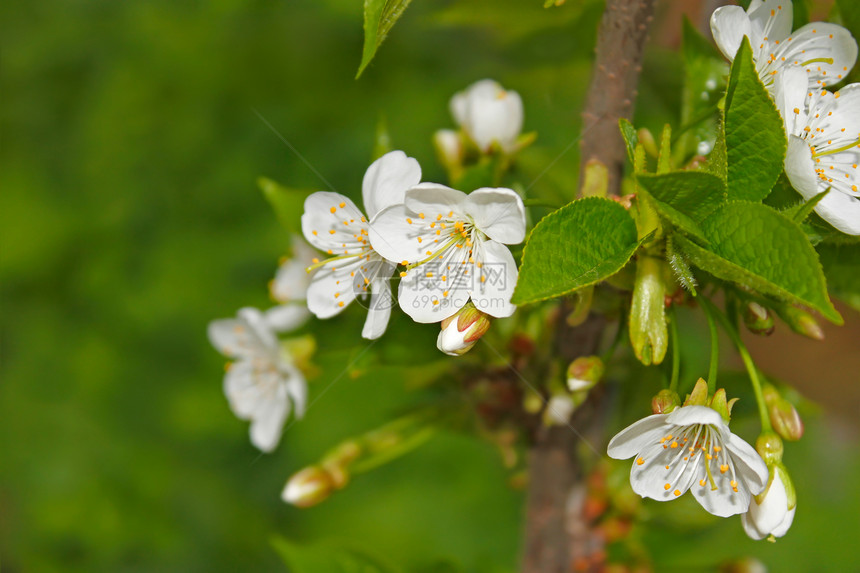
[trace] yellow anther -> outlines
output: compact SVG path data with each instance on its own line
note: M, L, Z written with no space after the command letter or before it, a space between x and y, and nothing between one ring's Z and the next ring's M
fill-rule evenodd
M720 466L720 472L723 473L727 472L729 468L727 464L723 464L721 465Z
M425 220L425 216L424 213L419 213L419 218L423 220L424 218Z
M677 489L673 492L676 497L681 495L681 494L680 490Z
M331 207L330 210L331 213L335 213L336 211L336 207Z
M408 224L412 224L412 220L411 218L407 218L406 220Z
M671 489L671 485L668 483L667 482L664 486L664 490L665 490L669 491L667 490Z
M338 306L341 307L345 306L343 301L339 301L341 302L338 302Z
M639 465L643 465L644 463L644 459L640 457L641 458L638 458L636 462L638 466Z

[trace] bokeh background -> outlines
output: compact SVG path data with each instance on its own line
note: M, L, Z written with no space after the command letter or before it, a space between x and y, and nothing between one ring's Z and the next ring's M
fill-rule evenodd
M320 374L311 384L313 404L304 420L288 429L276 454L261 457L247 440L247 425L233 417L221 392L223 359L207 344L207 321L232 315L240 306L268 307L266 285L290 241L254 183L261 174L299 189L333 189L355 196L371 156L377 123L384 116L394 146L421 160L426 180L443 180L429 140L435 129L451 126L447 98L477 79L490 76L522 94L527 126L539 139L521 158L516 175L553 201L572 197L577 179L579 119L602 2L584 0L545 10L541 0L414 1L360 81L354 80L362 43L362 3L357 0L247 0L175 1L46 0L0 4L2 101L0 293L2 297L0 379L0 565L4 572L81 571L284 571L272 539L299 550L332 544L369 554L397 571L513 572L517 568L523 500L492 446L470 435L444 432L415 453L363 476L319 507L302 511L283 504L278 497L286 477L349 435L369 430L422 398L406 389L401 366L434 357L435 330L395 318L380 362L396 365L342 374L362 347L357 338L363 316L359 308L316 327ZM802 498L793 530L776 545L748 541L737 520L718 521L693 510L679 518L648 504L651 520L646 536L657 571L707 571L726 560L753 554L776 571L859 571L852 542L860 528L858 487L858 316L845 309L848 327L827 330L827 342L814 343L783 331L754 345L760 364L801 388L809 436L785 454ZM677 52L682 8L697 26L707 20L700 2L662 2L647 59L637 123L657 129L666 121L676 122L682 70ZM694 379L706 363L707 337L697 320L682 317L689 349L683 372ZM617 369L647 397L660 382L622 365ZM812 10L827 15L825 1Z

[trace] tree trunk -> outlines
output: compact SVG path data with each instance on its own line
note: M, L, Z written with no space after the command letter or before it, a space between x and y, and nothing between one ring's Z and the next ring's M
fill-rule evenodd
M588 447L602 449L602 428L606 410L606 396L598 386L591 394L587 402L574 412L569 426L554 426L539 430L529 455L530 476L526 508L522 573L561 573L601 569L603 552L600 540L591 534L582 512L586 496L584 473L576 458L576 450L584 438ZM654 0L607 0L597 40L595 65L583 116L583 125L581 175L588 160L598 160L609 169L609 194L617 196L627 153L617 125L621 117L632 118L647 29L652 17ZM560 357L571 360L579 356L596 354L606 322L594 314L582 325L574 329L567 326L563 307L557 330L557 351Z

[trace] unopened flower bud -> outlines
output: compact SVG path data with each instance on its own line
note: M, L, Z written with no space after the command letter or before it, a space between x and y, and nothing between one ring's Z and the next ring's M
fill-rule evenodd
M797 504L796 493L788 472L782 464L778 462L773 464L768 464L769 474L769 480L766 489L760 494L751 499L748 511L742 515L742 525L748 536L757 540L768 538L773 542L775 537L781 537L785 535L793 522Z
M794 332L815 340L824 340L824 333L817 321L808 313L800 309L790 305L785 305L777 309L777 311L781 319L786 322Z
M766 308L755 302L749 302L744 309L743 316L745 325L751 333L767 336L773 333L774 327L774 321L770 311Z
M604 364L600 357L594 356L586 356L577 358L569 365L567 373L567 385L569 389L574 392L588 390L595 386L603 377L605 370Z
M482 152L488 153L495 143L506 153L511 153L517 150L518 146L517 140L523 124L523 104L518 92L505 90L496 81L485 79L475 83L465 90L454 95L450 103L451 112L455 121L466 133Z
M433 143L437 153L440 163L449 170L458 170L462 165L464 154L464 149L460 134L456 131L448 129L443 129L435 132L433 136Z
M653 414L667 414L671 412L680 405L680 399L677 393L667 389L662 389L658 394L653 397L651 403Z
M762 458L769 466L781 462L784 449L782 441L778 435L772 432L767 432L760 435L756 441L756 450Z
M800 439L804 432L804 426L803 422L794 406L780 395L777 389L768 384L763 390L763 394L771 423L777 434L784 439L791 441L796 441Z
M330 474L319 466L309 466L294 474L288 481L282 492L282 499L286 502L301 508L311 507L327 499L333 490L334 486Z
M644 255L638 259L630 316L629 332L632 345L636 356L643 365L661 364L668 350L668 330L665 312L665 302L666 288L664 277L665 262L652 256Z
M479 310L469 301L459 312L441 322L441 329L437 339L437 348L448 355L459 356L468 352L487 331L490 325L490 317Z

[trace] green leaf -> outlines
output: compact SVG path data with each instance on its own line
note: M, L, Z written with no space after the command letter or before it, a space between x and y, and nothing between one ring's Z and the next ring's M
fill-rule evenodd
M257 183L263 194L274 210L276 215L281 223L289 232L301 234L301 216L304 210L304 202L310 192L285 187L274 181L265 177L259 177Z
M362 59L355 79L360 77L366 67L372 60L380 46L393 26L410 4L411 0L365 0L364 9L364 43Z
M803 223L811 214L816 206L830 191L829 187L827 190L817 194L807 201L798 203L784 210L783 214L790 218L798 224Z
M724 125L724 114L721 114L720 125L717 134L713 149L709 155L707 161L704 166L703 170L719 177L726 182L728 169L727 162L727 154Z
M638 143L638 136L635 127L626 118L621 118L619 121L619 127L626 146L628 157L632 164L634 161L635 149Z
M727 176L728 199L759 201L767 197L782 171L787 145L782 121L776 107L758 76L753 61L749 40L745 38L733 62L726 95L725 132L728 165Z
M720 279L737 283L751 288L761 293L818 310L826 318L837 324L842 324L842 318L833 306L827 294L825 278L817 254L798 225L770 207L753 202L735 201L723 206L702 222L701 229L710 243L707 250L680 235L675 235L675 246L684 252L693 264Z
M860 311L860 244L845 244L841 245L827 244L821 244L817 249L830 291L833 296L845 302L856 310Z
M589 197L576 200L543 218L532 231L525 247L517 285L512 300L516 304L526 304L564 295L598 282L618 272L630 258L639 245L636 226L631 216L621 205L608 199Z
M380 557L370 555L368 551L332 542L326 542L311 544L301 544L294 543L282 537L274 537L271 542L273 546L287 567L290 573L395 573L400 571L393 566L383 562Z
M725 183L718 177L702 171L679 171L656 175L641 174L636 177L640 187L645 190L652 199L653 206L660 216L682 231L705 239L698 224L726 201Z

